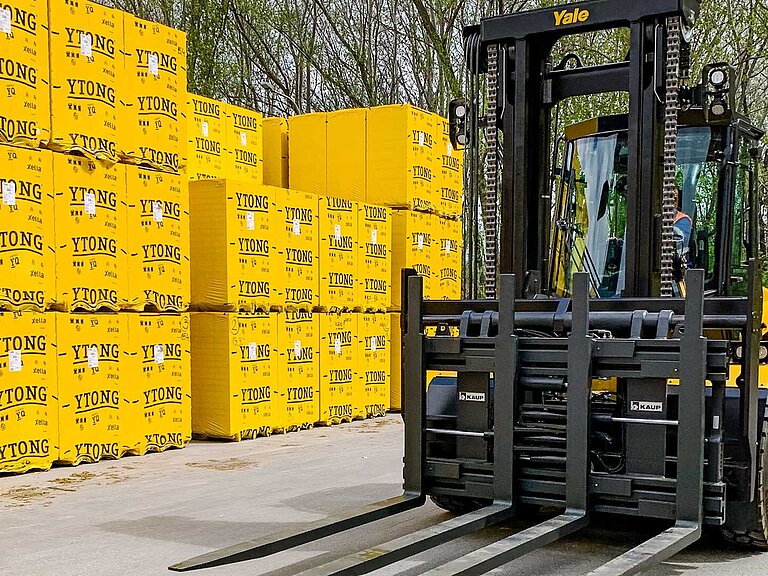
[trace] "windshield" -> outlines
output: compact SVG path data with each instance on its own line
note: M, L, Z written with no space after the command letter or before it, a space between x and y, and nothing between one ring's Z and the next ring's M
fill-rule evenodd
M620 296L625 286L626 254L624 250L627 224L627 168L628 148L626 131L579 138L568 143L565 157L564 178L555 208L552 283L555 294L570 297L572 277L575 272L584 271L589 274L592 297L608 298ZM722 150L721 144L709 127L686 127L678 130L677 163L678 206L675 215L675 238L678 260L682 266L705 268L708 283L715 281L713 269L720 162L713 161L714 150Z

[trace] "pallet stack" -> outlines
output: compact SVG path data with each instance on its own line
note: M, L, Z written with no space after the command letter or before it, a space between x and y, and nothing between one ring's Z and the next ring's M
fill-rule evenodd
M462 234L460 218L463 199L463 155L451 147L447 120L437 115L406 104L325 113L317 113L291 117L287 121L288 158L274 156L265 162L265 169L271 173L283 173L287 163L291 187L334 196L359 203L365 216L358 223L360 249L366 251L357 282L368 311L391 313L386 331L396 339L399 335L399 313L401 309L401 270L406 267L415 269L424 279L424 296L429 299L459 299L461 294ZM376 258L381 249L377 242L375 221L392 218L392 237L386 244L391 247L392 262L390 273L383 277ZM394 410L400 409L400 379L401 361L398 341L393 341L389 372L392 378L389 405ZM385 289L390 296L385 300L379 298Z
M4 279L0 288L0 334L8 335L0 352L0 389L12 390L5 397L0 445L12 447L0 454L0 471L20 472L58 462L72 465L185 445L190 437L189 298L189 230L185 167L186 40L183 33L89 2L20 0L8 11L10 21L0 33L2 52L16 57L13 67L4 66L0 72L4 103L0 128L0 180L3 196L0 208L0 266ZM22 69L29 77L19 83Z

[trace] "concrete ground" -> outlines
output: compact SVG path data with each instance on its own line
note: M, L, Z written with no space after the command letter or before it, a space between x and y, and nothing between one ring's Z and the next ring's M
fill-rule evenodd
M182 450L0 479L0 576L164 575L168 565L195 555L324 517L348 507L359 506L400 493L402 450L402 427L399 415L381 419L239 443L195 442ZM585 573L658 531L658 524L602 518L597 525L497 570L494 574L571 576ZM356 531L349 532L265 559L200 571L204 576L277 575L289 574L285 567L296 562L302 570L449 518L447 514L430 504ZM731 549L712 536L705 539L648 573L655 575L765 576L768 572L768 556ZM520 523L512 523L484 531L373 573L377 576L413 576L522 528Z

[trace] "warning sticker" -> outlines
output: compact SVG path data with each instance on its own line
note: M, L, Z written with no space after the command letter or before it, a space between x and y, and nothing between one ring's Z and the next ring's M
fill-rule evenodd
M155 222L159 223L163 223L163 210L161 201L153 201L152 206L153 214L153 218Z
M0 33L12 34L11 21L11 12L10 8L0 8Z
M88 33L80 32L80 45L81 55L87 58L92 58L92 36Z
M87 363L89 368L98 368L99 364L98 349L95 345L87 348Z
M95 193L89 192L84 193L84 207L85 213L91 216L96 216L96 198Z
M22 365L21 350L9 350L8 355L8 368L9 372L20 372L22 369Z
M149 73L157 77L159 76L159 59L157 54L151 53L148 56L148 65Z
M12 181L7 181L2 183L2 201L4 205L11 206L16 206L16 183Z

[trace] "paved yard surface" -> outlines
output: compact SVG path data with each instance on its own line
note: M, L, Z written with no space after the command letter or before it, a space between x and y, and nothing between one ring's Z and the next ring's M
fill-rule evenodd
M183 450L0 479L0 576L167 575L167 565L201 553L323 517L349 506L357 506L399 494L401 475L401 421L398 416L238 443L195 442ZM654 533L658 525L641 522L632 528L616 519L602 519L597 526L516 561L493 574L567 576L583 574ZM369 547L449 517L431 504L354 532L347 533L262 560L200 571L201 576L283 576L291 563L305 569L365 547ZM660 575L768 576L768 554L752 554L726 547L716 538L708 537L648 574ZM414 575L522 528L514 523L485 531L417 557L375 572L374 576Z

